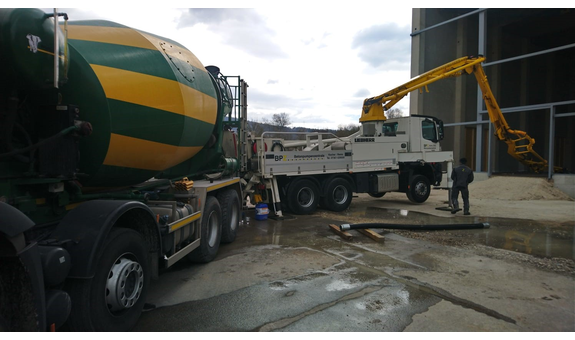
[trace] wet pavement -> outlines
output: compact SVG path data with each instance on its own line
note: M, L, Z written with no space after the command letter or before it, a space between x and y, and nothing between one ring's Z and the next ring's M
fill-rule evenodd
M554 273L487 256L484 249L496 249L545 257L573 258L573 225L543 225L533 221L506 219L458 217L448 219L405 210L391 210L372 207L352 208L343 213L327 216L320 212L310 216L298 216L281 220L255 221L253 211L248 212L249 223L242 223L235 242L221 246L217 258L212 262L204 265L190 264L184 260L167 270L153 284L147 300L157 308L143 313L135 331L428 331L575 331L575 287L573 276ZM329 224L355 223L364 219L378 219L385 223L434 224L488 222L491 227L487 229L430 232L436 237L484 246L479 252L403 236L398 232L373 229L385 235L385 241L378 243L353 230L351 241L343 240L328 229Z
M458 216L450 218L430 215L407 210L388 209L375 207L354 207L341 215L342 219L359 217L373 219L379 219L384 223L435 225L444 225L464 223L472 224L477 223L489 223L489 228L451 231L434 232L439 235L443 234L470 243L481 244L491 247L514 251L541 257L556 257L568 259L575 259L575 241L574 236L575 222L569 223L540 222L531 220L504 218Z

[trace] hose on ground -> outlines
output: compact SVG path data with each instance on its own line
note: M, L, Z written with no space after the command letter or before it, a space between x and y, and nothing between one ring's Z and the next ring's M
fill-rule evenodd
M475 229L489 228L490 227L489 223L458 224L444 224L430 225L422 224L424 225L401 224L372 223L363 223L361 224L344 224L340 225L340 230L342 231L358 229L388 229L411 230L422 230L426 231L433 230L452 230Z

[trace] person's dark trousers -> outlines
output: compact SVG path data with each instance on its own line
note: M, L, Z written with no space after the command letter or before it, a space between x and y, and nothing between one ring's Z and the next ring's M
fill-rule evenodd
M461 194L463 201L464 212L469 212L469 192L468 188L454 187L452 189L452 196L451 196L453 208L455 210L459 209L459 205L458 200L459 194L461 191Z

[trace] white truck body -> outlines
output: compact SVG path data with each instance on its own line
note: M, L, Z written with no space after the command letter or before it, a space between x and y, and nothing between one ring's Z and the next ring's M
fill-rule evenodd
M399 191L408 193L408 198L417 203L423 203L429 195L431 184L440 185L442 174L436 164L446 162L449 170L452 166L453 156L452 151L442 151L439 142L442 137L442 123L433 117L419 116L411 116L372 122L364 123L358 132L347 137L339 137L326 133L292 133L264 132L261 137L253 138L248 152L253 160L252 175L258 179L251 182L263 182L272 193L269 203L273 203L277 214L281 215L281 201L286 199L291 210L300 213L309 213L315 210L316 204L329 199L332 193L328 185L336 178L347 182L354 192L366 192L376 197L381 197L385 192ZM287 188L299 179L306 179L308 184L313 187L292 192ZM323 204L341 209L348 206L352 195L343 192L342 205ZM421 192L419 196L412 189L414 177L419 179ZM298 199L290 196L304 193L306 198L297 203ZM245 193L249 195L251 187L249 184ZM307 209L299 207L302 203ZM294 136L301 139L293 140Z

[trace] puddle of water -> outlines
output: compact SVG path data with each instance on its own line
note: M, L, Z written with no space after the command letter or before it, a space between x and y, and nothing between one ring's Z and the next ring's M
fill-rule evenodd
M441 235L445 235L451 238L463 240L470 243L482 244L487 246L519 252L542 257L556 257L570 259L575 259L575 251L574 226L556 223L542 223L537 221L516 219L480 217L469 217L465 216L448 218L410 211L372 207L350 209L341 216L359 217L377 220L387 224L446 224L479 223L488 222L491 228L483 229L436 231L430 231Z

